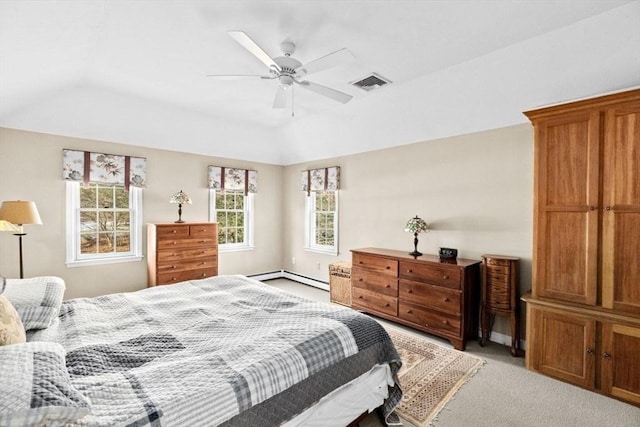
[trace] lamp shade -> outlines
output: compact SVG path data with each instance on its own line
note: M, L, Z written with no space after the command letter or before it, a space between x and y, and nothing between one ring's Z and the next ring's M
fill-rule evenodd
M0 207L0 219L17 225L32 224L42 224L42 221L38 212L35 202L29 201L4 201Z
M415 233L424 233L430 231L427 223L416 215L415 217L410 219L406 224L405 231Z
M180 191L171 196L170 203L177 204L191 204L192 202L189 196L186 194L181 190Z

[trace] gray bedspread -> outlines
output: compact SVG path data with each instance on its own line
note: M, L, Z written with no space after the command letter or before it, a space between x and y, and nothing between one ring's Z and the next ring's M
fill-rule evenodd
M272 426L281 424L315 403L324 395L366 372L377 364L389 363L395 377L400 365L400 359L386 331L375 321L350 309L310 301L242 276L220 276L214 278L146 289L142 291L66 301L62 306L56 340L64 346L72 384L91 401L91 413L78 421L78 425L119 425L212 426L217 425ZM403 394L397 385L389 388L390 394L384 406L385 417L391 413Z

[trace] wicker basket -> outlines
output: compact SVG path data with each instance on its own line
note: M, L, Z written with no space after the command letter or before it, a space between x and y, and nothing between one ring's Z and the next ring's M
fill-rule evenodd
M330 301L336 303L348 306L350 307L352 302L351 287L351 264L347 262L337 262L329 264L330 297Z

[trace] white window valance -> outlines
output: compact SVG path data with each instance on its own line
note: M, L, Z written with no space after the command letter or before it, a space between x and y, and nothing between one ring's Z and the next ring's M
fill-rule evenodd
M92 183L110 186L123 186L128 189L129 186L142 187L146 187L146 160L145 158L72 150L63 149L63 179L73 181L80 181L86 184Z
M334 191L339 189L340 177L340 167L336 167L322 168L302 171L301 176L301 189L309 194L312 192Z
M235 168L208 166L208 176L209 188L219 190L242 190L245 194L252 193L257 193L257 180L258 172L254 170L250 170Z

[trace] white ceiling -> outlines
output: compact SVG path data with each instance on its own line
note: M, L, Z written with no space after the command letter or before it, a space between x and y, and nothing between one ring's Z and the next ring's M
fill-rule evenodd
M0 0L0 126L239 159L287 165L527 122L521 111L544 105L640 85L640 1L611 0L377 1L193 1L48 1ZM280 56L279 43L288 39L298 46L293 56L305 63L346 46L356 56L355 62L311 75L305 79L354 95L351 103L341 104L308 91L296 90L294 111L271 109L277 82L270 80L220 80L206 74L264 74L266 67L226 34L228 30L243 30L273 57ZM348 84L375 71L394 83L368 93Z

